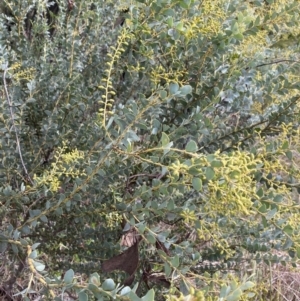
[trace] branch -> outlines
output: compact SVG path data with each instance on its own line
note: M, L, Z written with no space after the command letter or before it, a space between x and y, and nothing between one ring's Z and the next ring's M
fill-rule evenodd
M51 297L55 298L55 295L53 291L49 288L47 283L42 275L41 276L35 268L34 265L34 260L30 258L30 254L32 253L32 250L30 246L28 244L27 249L27 259L29 268L32 273L32 275L36 275L36 277L39 281L42 284L47 287L51 296ZM30 284L28 287L29 290L30 286Z
M5 94L9 107L10 111L10 115L12 123L13 129L15 132L17 147L21 162L23 169L25 173L26 177L30 182L33 186L33 182L30 177L26 168L23 158L21 150L20 143L15 122L14 114L10 97L8 91L6 80L6 74L8 70L9 69L5 69L3 75L3 82L4 86Z

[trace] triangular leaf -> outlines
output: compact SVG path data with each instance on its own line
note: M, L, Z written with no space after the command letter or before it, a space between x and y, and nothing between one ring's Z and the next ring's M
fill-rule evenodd
M146 236L147 241L151 244L155 244L156 242L156 238L150 233L149 232Z
M182 87L181 86L180 91L182 95L186 95L192 92L192 87L190 85L186 85Z
M155 294L153 289L151 289L151 291L150 289L144 297L142 297L142 301L154 301Z
M67 285L68 284L72 283L74 276L74 271L71 269L67 271L64 276L64 281Z
M163 146L165 146L169 144L170 140L168 136L163 131L161 138L162 147Z
M171 263L174 268L177 268L179 265L179 257L180 256L176 255L171 259Z
M81 291L78 295L78 300L81 301L88 301L88 295L86 293L82 292Z
M179 89L179 85L176 83L171 83L169 87L169 90L171 95L176 93Z
M41 262L33 261L34 266L37 271L42 272L45 268L45 264Z
M240 288L242 290L246 290L251 288L255 286L255 283L251 282L252 281L247 281L247 282L242 284Z
M196 152L198 149L196 142L192 140L190 140L187 144L185 148L186 151L189 152Z
M192 179L192 185L195 190L200 191L202 190L202 182L200 178L199 178L196 177Z
M227 295L226 299L228 301L236 301L240 300L241 294L242 296L242 291L239 289L234 290L228 297Z
M209 167L207 167L206 170L205 175L207 180L212 180L214 176L214 172L213 168Z
M107 291L111 291L115 289L116 285L114 281L112 280L114 279L107 279L103 282L102 286L103 290Z

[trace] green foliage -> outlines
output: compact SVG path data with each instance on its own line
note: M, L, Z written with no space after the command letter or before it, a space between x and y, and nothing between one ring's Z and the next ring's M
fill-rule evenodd
M0 293L17 296L29 300L39 293L46 300L60 300L66 292L80 300L201 300L258 300L259 292L258 270L265 264L296 265L300 255L299 216L300 168L299 91L298 70L299 4L295 1L201 1L187 0L139 1L78 1L74 7L70 1L60 1L58 15L51 14L51 25L47 17L47 7L39 2L5 0L0 9L0 61L3 78L0 111L0 246L1 270ZM37 13L32 19L30 34L26 33L28 13L35 4ZM263 282L263 290L272 291L267 282Z

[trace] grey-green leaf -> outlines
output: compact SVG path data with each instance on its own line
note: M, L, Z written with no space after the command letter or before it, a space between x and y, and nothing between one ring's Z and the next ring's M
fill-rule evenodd
M192 185L195 190L200 191L202 190L202 180L200 178L194 177L192 180Z
M114 281L112 280L114 279L109 279L111 278L107 279L103 282L102 286L103 290L107 291L111 291L115 289L116 286Z
M189 152L196 152L198 149L196 142L192 140L190 140L187 144L185 148L186 151Z
M78 300L81 301L88 301L88 295L84 292L80 292L78 295Z
M162 146L165 146L169 144L170 140L168 136L168 135L163 132L162 135L161 140Z
M177 93L179 89L179 85L176 83L171 83L169 87L169 90L171 95L176 93L176 91Z
M234 291L228 296L226 298L227 301L236 301L240 300L241 294L242 296L242 291L239 289L237 289Z
M154 236L150 233L149 232L146 236L147 241L151 244L155 244L156 243L156 239L155 236Z
M192 87L189 85L184 85L186 86L182 86L180 89L181 95L186 95L191 93L192 91Z
M38 272L42 272L45 268L45 264L41 262L33 261L33 264L35 268Z
M8 243L7 245L7 242L1 242L0 245L0 253L4 253L2 252L6 251Z
M247 281L247 282L242 284L240 288L242 290L246 290L251 288L255 286L255 283L251 282L252 281Z
M177 268L179 265L179 257L180 256L176 255L171 259L171 263L174 268Z
M71 284L73 280L74 276L74 271L71 269L67 271L64 276L64 282L67 284Z
M215 173L214 172L213 168L209 167L207 167L206 170L205 175L207 180L212 180L214 176Z
M142 301L154 301L155 294L153 289L151 289L151 291L150 289L144 297L142 297Z

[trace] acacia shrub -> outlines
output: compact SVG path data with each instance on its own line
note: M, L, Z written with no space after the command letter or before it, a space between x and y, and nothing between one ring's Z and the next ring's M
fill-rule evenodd
M42 13L33 25L31 41L17 25L9 32L3 29L1 35L2 69L5 73L1 106L2 121L1 156L1 222L0 250L7 273L2 276L1 291L8 296L14 294L28 300L38 294L59 300L65 290L83 300L91 297L139 300L137 296L144 296L142 300L179 299L190 294L196 298L234 300L255 297L256 274L248 273L253 263L296 263L299 254L297 206L299 129L298 81L295 77L298 66L296 53L287 48L283 53L286 58L278 63L276 41L287 29L294 33L298 27L295 17L299 10L293 1L277 4L212 1L201 3L194 1L155 1L150 3L136 2L127 9L125 1L118 4L83 1L70 10L68 3L60 2L60 12L56 19L56 31L51 39ZM18 16L25 17L31 2L21 1L13 7ZM18 287L14 277L22 278L22 287ZM125 20L123 26L115 20L120 17ZM20 142L19 152L16 134Z

